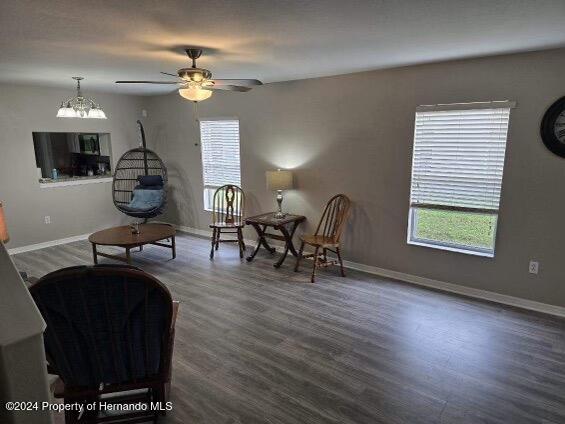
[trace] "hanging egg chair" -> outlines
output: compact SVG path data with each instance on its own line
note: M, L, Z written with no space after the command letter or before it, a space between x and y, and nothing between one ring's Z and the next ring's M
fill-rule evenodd
M137 122L141 138L141 146L130 150L124 153L116 164L112 187L113 201L117 209L128 216L146 219L155 217L163 213L166 203L167 170L164 164L157 154L151 150L146 148L146 142L144 129L139 119Z

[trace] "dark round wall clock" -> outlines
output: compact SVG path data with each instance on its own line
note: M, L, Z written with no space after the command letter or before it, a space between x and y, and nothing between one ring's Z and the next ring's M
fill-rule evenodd
M562 97L550 106L546 112L542 120L540 129L542 140L546 147L553 153L562 157L565 157L565 97Z

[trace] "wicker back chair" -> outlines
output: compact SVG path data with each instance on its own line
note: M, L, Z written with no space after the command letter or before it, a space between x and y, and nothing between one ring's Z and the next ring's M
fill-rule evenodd
M311 278L312 284L315 280L316 268L334 265L340 265L341 276L345 276L340 249L340 239L350 211L350 200L345 194L339 194L332 197L327 203L315 232L314 234L300 236L301 244L294 271L298 271L301 259L309 257L313 257L313 266ZM303 252L305 245L310 245L314 247L314 253L305 255ZM327 253L328 250L336 254L337 260L328 260Z
M137 121L141 139L141 147L135 148L126 152L121 156L116 165L113 179L112 190L114 204L118 210L127 215L134 217L145 219L155 217L163 213L166 203L167 170L163 162L157 154L151 150L146 148L146 143L144 130L140 121ZM149 210L136 210L129 207L128 206L132 200L134 189L139 187L139 179L144 176L160 176L162 180L162 202Z
M237 242L239 248L240 258L243 258L245 247L242 230L244 226L244 218L245 196L243 191L239 186L229 184L218 188L214 193L212 205L212 222L210 225L213 231L211 243L212 245L210 254L210 258L214 259L214 251L218 250L220 242ZM226 233L236 234L237 239L221 239L221 232Z
M99 265L66 268L46 275L30 287L30 291L47 325L44 341L49 371L59 376L60 380L55 390L55 396L64 398L65 403L88 403L96 401L103 394L143 389L136 400L143 402L164 402L171 373L171 364L174 334L174 306L168 289L152 276L136 268L122 265ZM149 410L115 416L119 422L137 422L141 419L156 420L160 412L155 411ZM76 411L66 411L66 424L80 422ZM96 411L89 411L88 423L106 422Z

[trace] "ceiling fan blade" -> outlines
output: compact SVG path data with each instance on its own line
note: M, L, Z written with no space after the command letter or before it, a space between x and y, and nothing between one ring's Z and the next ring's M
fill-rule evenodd
M122 84L171 84L175 85L182 84L181 82L174 82L154 81L126 81L122 80L120 81L115 81L115 83Z
M202 89L212 91L229 91L246 92L251 90L251 88L250 87L246 87L233 85L217 85L219 86L213 85L215 86L203 86Z
M165 72L159 72L164 75L171 76L179 78L180 77L176 74L169 73Z
M220 85L230 85L247 86L251 86L262 85L264 84L260 81L256 79L214 79L212 80L215 84Z

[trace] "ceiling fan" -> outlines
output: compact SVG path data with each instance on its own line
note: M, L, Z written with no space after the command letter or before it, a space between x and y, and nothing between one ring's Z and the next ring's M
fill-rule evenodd
M196 67L196 61L202 54L202 49L194 48L189 48L184 50L192 62L191 68L183 68L178 70L176 75L170 73L162 72L160 74L177 77L178 81L116 81L116 83L123 84L158 84L179 85L178 91L181 96L191 101L196 102L208 99L212 95L213 91L220 90L243 92L249 91L253 86L262 85L262 82L256 79L212 79L212 74L210 70Z

